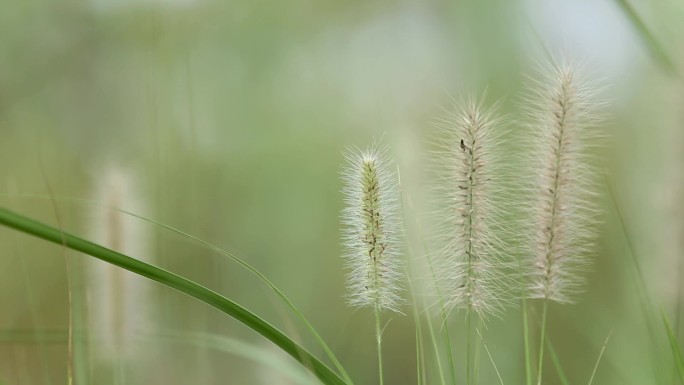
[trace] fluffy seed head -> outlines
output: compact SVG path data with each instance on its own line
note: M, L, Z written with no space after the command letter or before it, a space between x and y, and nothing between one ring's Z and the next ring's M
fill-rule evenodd
M589 147L597 143L596 119L597 104L593 99L597 91L569 64L554 64L548 75L536 80L526 107L532 130L530 160L533 170L532 192L535 200L531 202L531 221L534 225L529 253L531 257L527 292L530 298L543 298L563 303L572 302L574 295L581 290L584 282L583 273L588 264L588 256L591 252L596 212L595 207L596 196L592 182L596 174L589 158Z
M343 238L346 246L346 265L348 269L347 283L349 292L348 299L351 306L368 307L398 311L401 301L399 284L401 264L398 259L400 252L400 229L398 199L398 185L396 175L385 155L385 151L373 146L363 151L351 148L346 155L346 165L343 172L345 207L342 214L343 223L345 227Z
M437 190L438 202L436 242L439 246L438 260L440 264L438 282L450 308L460 308L475 312L483 318L491 314L497 314L502 308L506 290L506 262L501 253L503 245L497 236L499 214L492 197L498 192L495 153L499 140L501 121L494 116L494 110L483 108L480 101L470 99L456 104L456 109L441 121L440 127L443 132L436 157L436 169L438 176Z

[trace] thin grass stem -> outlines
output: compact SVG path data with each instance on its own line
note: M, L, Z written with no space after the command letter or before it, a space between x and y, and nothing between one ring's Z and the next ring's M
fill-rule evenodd
M547 348L550 357L555 368L562 385L569 385L569 382L561 366L559 358L551 341L547 336L546 341Z
M591 385L596 374L599 365L604 353L609 340L612 334L612 329L611 331L606 338L601 350L597 359L597 361L593 369L591 376L589 380L588 385Z
M472 355L472 329L471 331L472 325L472 311L468 310L466 317L466 331L467 335L466 342L466 385L472 385L471 379Z
M505 385L501 375L489 350L479 329L479 327L476 331L479 337L480 342L482 345L493 367L501 385Z
M548 300L545 299L543 302L542 319L541 326L539 355L538 368L537 385L541 385L543 368L544 347L545 343L546 331L547 318L548 308Z
M532 361L530 351L529 324L528 326L527 300L523 298L522 302L523 324L524 351L525 359L526 385L532 385Z
M379 384L384 385L383 371L382 350L382 329L380 313L380 309L376 305L375 310L376 332L377 352L378 360L378 364Z
M420 220L416 219L417 232L424 251L432 279L436 289L440 310L440 314L442 318L442 327L444 330L444 342L447 353L447 357L449 362L449 371L452 385L456 385L456 375L448 323L448 315L446 310L446 306L432 261L428 252L427 244L424 237ZM401 174L398 167L397 172L399 184L400 201L402 206L402 213L406 214L405 203L412 211L413 205L410 196L406 196L402 184ZM437 353L436 358L439 367L442 384L446 383L442 373L440 358ZM428 318L427 322L429 326L433 342L436 346L431 321ZM411 284L410 270L408 268L409 284ZM419 316L416 316L417 322L419 322ZM437 348L435 345L435 351L437 352Z
M446 385L446 382L444 376L442 364L441 362L439 349L436 340L433 323L428 320L427 324L429 333L431 337L431 341L434 349L435 355L435 359L438 369L438 373L440 378L440 382L442 385Z
M474 372L474 385L478 385L479 376L480 360L482 344L483 339L480 335L480 338L477 338L475 342L474 366L473 370ZM478 318L478 322L475 328L475 332L479 335L480 334L479 330L483 328L483 323L484 323L482 318ZM475 335L472 337L475 338Z

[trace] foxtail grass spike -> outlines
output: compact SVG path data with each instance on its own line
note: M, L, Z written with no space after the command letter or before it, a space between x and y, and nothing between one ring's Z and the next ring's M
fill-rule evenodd
M499 190L495 177L497 164L496 153L500 140L502 121L495 116L495 110L484 108L481 101L470 99L456 104L456 108L440 124L443 134L438 146L435 168L438 174L437 190L439 205L437 214L436 241L439 246L439 260L443 265L438 280L449 309L463 309L474 312L482 318L497 314L502 310L506 295L506 258L502 256L503 245L496 233L500 230L498 209L495 204L494 196Z
M532 126L532 138L529 164L534 165L530 173L534 178L531 184L533 200L530 204L531 213L530 218L534 233L530 242L530 260L527 294L528 298L539 298L568 304L581 290L585 281L583 274L589 263L589 257L593 247L593 227L596 221L595 201L597 197L593 187L595 175L590 157L590 147L595 145L600 137L596 131L597 109L598 104L595 100L596 88L583 78L580 71L567 64L553 64L552 69L544 71L547 75L536 80L525 109Z
M400 248L400 227L397 177L383 150L374 145L365 150L351 149L346 154L346 165L343 172L345 205L342 216L345 229L343 238L346 248L346 255L348 298L350 305L358 307L370 307L380 310L390 310L398 312L401 302L399 282L401 277Z

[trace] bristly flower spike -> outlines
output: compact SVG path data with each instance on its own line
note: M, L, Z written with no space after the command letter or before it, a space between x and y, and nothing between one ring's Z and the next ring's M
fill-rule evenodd
M374 145L363 151L357 148L349 149L345 155L346 163L343 173L345 207L342 214L342 218L345 229L343 237L346 249L348 300L350 305L358 307L371 307L377 310L390 310L399 312L401 301L399 282L401 275L401 264L399 257L401 252L398 183L396 174L386 155L386 150Z
M592 168L589 147L595 146L600 138L596 129L598 105L595 99L597 89L584 79L580 71L565 63L554 64L547 76L535 81L526 112L531 122L533 134L530 164L534 167L530 175L534 176L531 186L534 199L530 206L534 233L530 242L530 260L527 296L564 303L572 302L575 295L581 291L584 282L583 273L589 263L588 257L593 247L593 227L596 221L596 193L593 185L597 172Z
M499 216L493 195L499 192L495 178L498 163L495 158L501 135L501 120L495 116L495 109L488 109L482 106L483 102L472 98L456 104L456 108L440 125L443 131L436 158L436 167L439 177L437 187L440 205L437 215L438 223L436 236L439 246L439 259L443 265L438 278L449 308L459 308L474 312L483 318L501 311L506 295L506 263L502 253L503 245L496 233L501 230L498 225Z

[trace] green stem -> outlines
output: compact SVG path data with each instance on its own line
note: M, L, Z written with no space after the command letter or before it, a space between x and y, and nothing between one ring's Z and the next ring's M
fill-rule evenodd
M483 326L483 321L481 317L478 317L477 325L475 329L475 333L473 333L473 338L476 338L475 344L474 367L473 366L474 376L474 385L478 385L479 373L479 368L481 348L483 344L483 339L475 336Z
M542 375L543 360L544 350L546 331L547 315L548 305L548 300L544 299L543 305L542 318L540 338L539 361L538 368L537 385L541 385Z
M444 327L444 334L446 339L445 344L447 351L447 357L449 361L449 371L452 384L456 385L456 376L452 349L447 317L446 312L442 305L441 313L442 311L442 316L444 324L443 329Z
M35 221L0 207L0 223L20 231L86 254L145 277L177 290L201 301L225 313L266 338L278 346L309 370L325 384L342 385L347 384L343 379L317 358L276 328L245 308L225 297L201 285L170 272L106 248L39 222Z
M466 385L472 385L471 380L471 359L472 361L471 355L472 343L471 334L472 312L470 309L467 311L466 322L466 330L467 336L466 341L467 339L466 346Z
M376 305L375 310L376 332L377 351L378 359L379 381L379 385L383 385L383 375L382 352L382 331L380 315L380 309Z
M528 325L527 302L525 298L522 301L523 322L524 342L525 364L526 376L526 385L532 385L532 376L531 357L530 352L529 329Z
M439 349L437 345L434 328L430 319L428 319L427 324L433 346L434 352L434 358L436 362L439 376L440 378L440 382L442 385L446 385L442 366L441 362Z

